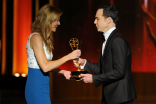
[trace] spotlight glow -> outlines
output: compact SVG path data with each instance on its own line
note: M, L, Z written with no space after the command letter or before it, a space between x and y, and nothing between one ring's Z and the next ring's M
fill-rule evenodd
M19 73L15 73L14 75L15 77L19 77L21 75Z
M26 77L26 74L22 73L21 75L22 77Z

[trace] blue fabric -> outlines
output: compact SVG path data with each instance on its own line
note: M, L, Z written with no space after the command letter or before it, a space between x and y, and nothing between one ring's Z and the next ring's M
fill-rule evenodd
M49 81L49 77L48 73L43 73L41 69L29 68L28 73L28 75L25 88L25 96L27 104L51 104L50 97Z

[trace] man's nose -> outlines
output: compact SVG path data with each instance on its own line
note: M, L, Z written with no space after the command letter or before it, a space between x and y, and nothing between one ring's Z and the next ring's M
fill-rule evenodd
M95 18L94 23L95 25L97 22Z

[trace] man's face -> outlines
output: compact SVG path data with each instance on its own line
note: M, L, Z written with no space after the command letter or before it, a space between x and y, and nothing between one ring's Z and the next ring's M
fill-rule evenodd
M95 18L94 24L96 25L98 31L101 32L105 33L108 29L107 30L108 26L108 24L107 17L106 19L103 15L103 9L98 9L96 13Z

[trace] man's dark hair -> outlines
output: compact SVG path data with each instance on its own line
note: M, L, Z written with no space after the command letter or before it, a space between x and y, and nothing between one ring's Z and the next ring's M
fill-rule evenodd
M110 17L112 18L114 23L116 23L119 19L118 12L115 7L115 6L111 4L106 4L108 5L102 5L97 8L100 9L104 9L103 12L103 16L107 18Z

